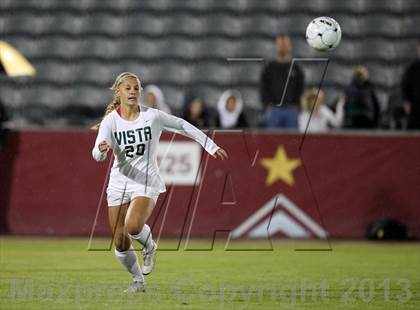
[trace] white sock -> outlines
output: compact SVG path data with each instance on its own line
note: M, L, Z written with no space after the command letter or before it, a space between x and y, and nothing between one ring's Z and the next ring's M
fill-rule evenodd
M153 246L152 232L151 231L150 227L146 224L145 223L140 233L136 235L130 235L133 239L137 240L139 243L143 245L144 249L146 249L146 251L152 250Z
M131 245L130 249L125 251L121 252L116 249L115 250L115 254L117 258L126 269L132 276L134 281L137 281L144 282L144 278L138 263L138 258L133 247Z

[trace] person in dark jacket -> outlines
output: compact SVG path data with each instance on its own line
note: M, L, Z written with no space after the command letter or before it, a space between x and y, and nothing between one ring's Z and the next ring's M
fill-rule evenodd
M404 107L405 111L408 116L407 129L420 129L420 39L417 43L417 50L418 58L412 63L409 66L404 73L402 80L402 92L404 103Z
M363 66L358 66L354 68L352 81L346 91L345 120L345 127L355 129L372 129L378 127L379 115L379 105L377 97L375 93L373 84L370 82L368 70Z
M266 112L267 121L266 126L272 128L287 128L298 129L298 116L300 100L304 90L304 75L302 70L298 64L294 63L293 67L290 73L290 78L286 89L286 85L292 61L291 49L292 51L292 44L289 36L285 34L278 34L275 39L276 56L275 60L270 61L263 69L260 81L260 95L263 106ZM287 91L286 92L283 99L283 91Z
M203 98L196 92L192 91L193 92L188 93L186 97L182 118L195 126L199 128L207 128L211 125L210 114L208 109Z

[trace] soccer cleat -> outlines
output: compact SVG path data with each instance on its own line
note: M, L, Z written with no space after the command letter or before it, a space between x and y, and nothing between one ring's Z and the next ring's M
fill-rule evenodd
M130 293L141 292L145 292L145 283L140 281L134 281L125 291L124 289L124 293Z
M143 275L147 275L151 273L153 270L155 263L155 258L157 249L157 245L153 240L153 247L151 251L146 252L146 249L143 249L143 262L142 271Z

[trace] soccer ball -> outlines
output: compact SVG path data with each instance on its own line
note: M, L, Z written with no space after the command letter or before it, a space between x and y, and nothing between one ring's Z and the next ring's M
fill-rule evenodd
M331 51L335 49L340 43L342 34L340 26L337 21L330 17L317 17L308 24L306 31L306 39L309 45L313 48L318 51Z

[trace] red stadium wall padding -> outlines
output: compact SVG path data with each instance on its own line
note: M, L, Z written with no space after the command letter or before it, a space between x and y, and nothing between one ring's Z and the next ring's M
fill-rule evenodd
M229 161L220 161L210 158L204 151L201 156L199 179L192 185L167 184L167 193L161 195L150 221L155 235L174 238L199 237L211 239L215 234L231 231L234 237L249 237L264 238L268 235L295 238L322 238L327 235L338 238L361 238L365 236L367 227L372 222L387 217L395 219L407 225L411 233L420 238L420 213L418 207L420 200L420 136L338 134L334 135L307 135L302 143L302 136L293 134L220 132L212 132L215 141L229 152ZM105 199L100 201L109 161L98 163L91 158L91 150L95 137L95 132L64 132L25 131L12 133L7 147L0 152L2 233L29 235L89 236L92 230L94 236L110 236ZM174 141L190 141L183 137L176 137ZM171 135L163 134L162 140L170 140ZM95 223L98 204L98 215Z

